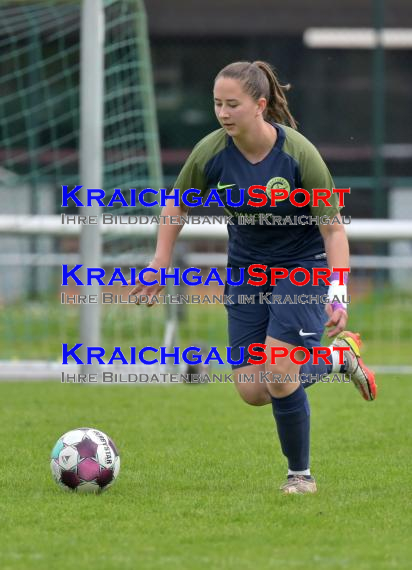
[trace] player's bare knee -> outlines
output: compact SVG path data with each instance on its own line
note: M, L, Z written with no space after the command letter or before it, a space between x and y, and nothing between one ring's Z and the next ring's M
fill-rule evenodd
M261 406L266 405L270 402L270 398L268 394L257 394L257 393L241 391L239 389L239 393L243 401L247 404L253 406Z
M292 365L289 360L281 360L275 364L266 363L265 368L265 373L270 379L271 383L281 382L289 377L293 379L292 376L295 371L296 367Z
M265 372L266 372L267 382L267 388L272 397L273 396L279 398L285 397L294 391L295 384L299 382L299 378L296 372L296 367L290 366L290 362L283 362L278 364L267 364Z
M290 382L285 382L281 383L271 383L270 386L269 391L270 389L270 394L276 398L280 398L288 396L293 390L293 389Z
M270 394L265 383L261 381L260 376L263 370L252 369L249 367L245 367L241 369L238 369L235 375L236 385L238 392L245 403L254 406L262 406L271 402Z

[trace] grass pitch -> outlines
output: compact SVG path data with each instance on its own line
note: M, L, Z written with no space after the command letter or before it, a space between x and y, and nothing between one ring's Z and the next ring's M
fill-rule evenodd
M167 386L90 386L49 383L0 384L1 418L1 444L0 561L1 570L60 568L153 570L240 569L377 569L410 568L410 444L412 436L409 403L412 397L412 385L408 377L379 377L380 396L375 403L364 402L350 384L321 384L308 389L312 408L312 467L320 491L314 496L282 496L277 489L285 477L285 462L274 434L274 424L270 407L254 408L242 403L233 385ZM119 447L122 463L120 476L113 488L99 496L85 496L62 492L53 481L49 469L49 455L54 442L65 431L86 425L99 428L111 435Z

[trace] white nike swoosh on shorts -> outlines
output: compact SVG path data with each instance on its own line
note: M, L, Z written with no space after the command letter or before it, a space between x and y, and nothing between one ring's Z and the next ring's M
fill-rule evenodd
M301 329L300 328L299 335L302 336L309 336L317 334L314 332L305 332Z

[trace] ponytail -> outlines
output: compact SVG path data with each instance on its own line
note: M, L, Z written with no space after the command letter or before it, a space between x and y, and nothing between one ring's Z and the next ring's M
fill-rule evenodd
M291 89L291 84L281 85L276 74L269 64L263 61L256 61L251 65L254 65L261 69L266 76L269 82L269 97L266 112L268 118L272 119L276 122L290 125L293 129L297 129L297 124L289 109L289 108L285 93Z

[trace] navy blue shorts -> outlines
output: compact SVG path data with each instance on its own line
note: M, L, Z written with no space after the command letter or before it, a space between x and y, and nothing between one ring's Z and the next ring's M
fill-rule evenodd
M270 272L267 270L268 282L264 285L257 286L245 284L237 286L225 284L225 293L233 303L227 302L229 344L232 349L232 360L240 360L241 356L240 347L245 347L243 361L232 365L233 369L248 366L247 361L250 356L248 352L248 346L253 343L264 343L267 336L295 346L302 346L310 350L315 346L319 346L327 318L324 303L310 302L312 296L325 299L328 288L322 281L315 287L312 282L312 268L319 267L327 267L326 259L302 261L292 266L286 266L290 273L294 267L303 267L311 273L311 278L307 285L300 286L292 284L289 278L278 280L275 286L270 286ZM239 302L239 295L253 296L254 303ZM239 280L238 269L232 267L232 280ZM303 273L299 273L295 278L300 281L304 278ZM250 278L245 270L245 282ZM297 304L292 303L296 297ZM297 298L301 295L301 303Z

